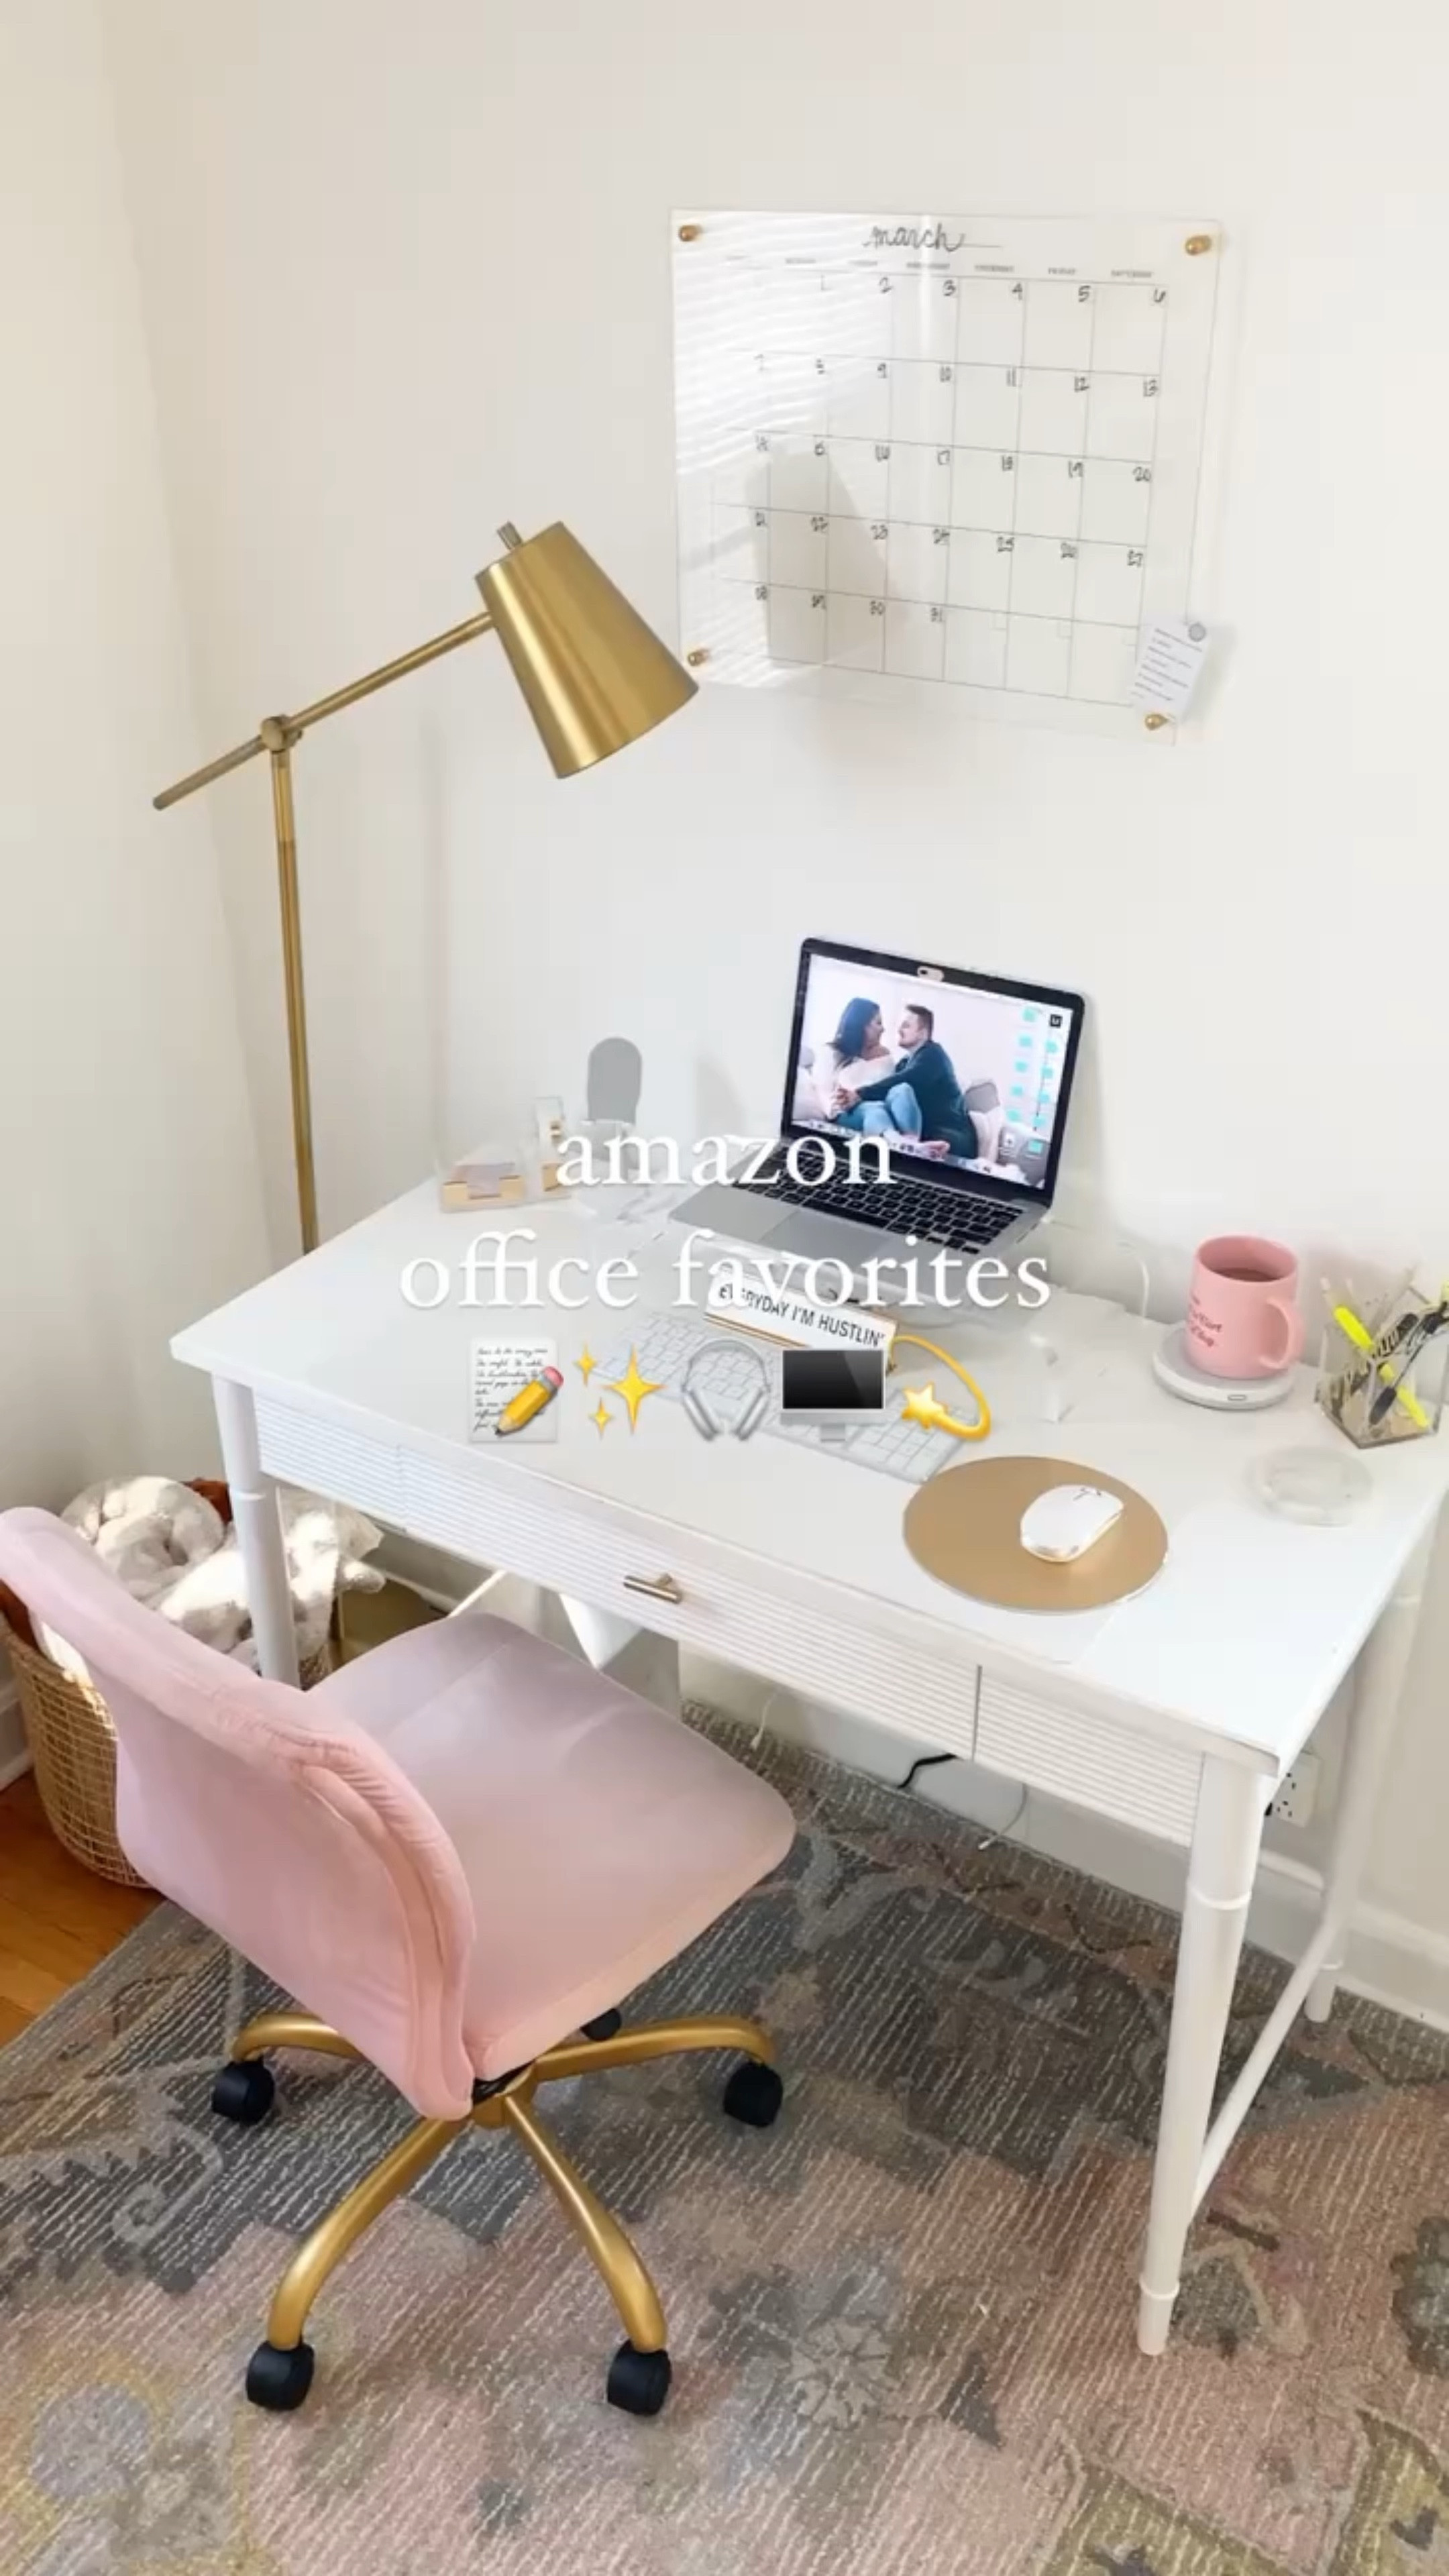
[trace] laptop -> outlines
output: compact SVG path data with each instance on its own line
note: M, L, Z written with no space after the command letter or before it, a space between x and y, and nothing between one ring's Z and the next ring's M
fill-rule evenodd
M922 1247L943 1247L966 1258L1014 1255L1054 1198L1085 1004L1078 994L813 938L800 951L779 1138L767 1153L751 1153L725 1180L702 1187L673 1213L680 1224L813 1260L903 1261Z

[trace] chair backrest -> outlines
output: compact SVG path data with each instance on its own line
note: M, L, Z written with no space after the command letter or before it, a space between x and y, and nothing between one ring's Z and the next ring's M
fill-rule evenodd
M152 1884L218 1933L304 2007L350 2039L428 2117L460 2117L469 2107L473 2071L462 2040L464 1982L475 1935L472 1904L458 1855L431 1809L382 1748L354 1728L313 1724L304 1694L258 1677L134 1601L76 1533L43 1510L0 1513L0 1571L32 1613L78 1649L110 1710L117 1732L117 1832L127 1855Z

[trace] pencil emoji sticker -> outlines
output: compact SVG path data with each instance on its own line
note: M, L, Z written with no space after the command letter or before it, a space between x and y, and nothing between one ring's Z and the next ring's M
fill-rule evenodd
M521 1430L551 1403L563 1384L563 1373L556 1367L548 1366L516 1393L504 1407L495 1425L495 1436L506 1436Z

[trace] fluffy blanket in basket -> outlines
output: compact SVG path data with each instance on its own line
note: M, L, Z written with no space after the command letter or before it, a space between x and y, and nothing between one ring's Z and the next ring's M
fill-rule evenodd
M90 1542L132 1594L216 1649L256 1666L245 1573L236 1534L209 1500L186 1485L154 1475L98 1481L75 1498L62 1517ZM385 1577L364 1560L380 1545L381 1531L360 1512L283 1486L279 1498L300 1659L318 1651L327 1635L334 1598L344 1590L380 1590ZM78 1655L52 1632L41 1631L45 1650L62 1668L85 1675Z

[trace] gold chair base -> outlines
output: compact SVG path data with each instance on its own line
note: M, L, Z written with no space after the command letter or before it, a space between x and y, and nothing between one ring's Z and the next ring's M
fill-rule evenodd
M630 2239L535 2114L532 2098L541 2085L687 2051L727 2050L773 2066L774 2046L762 2027L744 2018L703 2016L641 2024L599 2040L578 2039L551 2048L485 2096L462 2118L419 2121L306 2237L277 2285L268 2314L266 2342L279 2357L302 2348L309 2314L319 2291L352 2247L389 2205L408 2190L468 2125L509 2130L532 2157L607 2287L629 2342L639 2354L663 2353L667 2340L664 2314L655 2285ZM354 2058L362 2054L340 2034L306 2014L281 2012L259 2016L241 2031L232 2050L233 2064L257 2059L271 2049L289 2047Z

